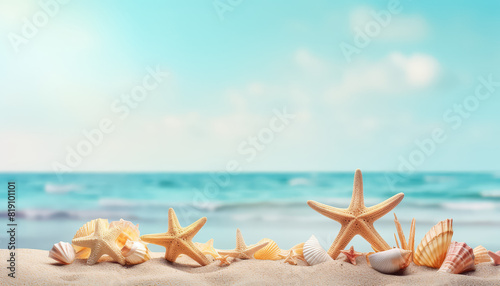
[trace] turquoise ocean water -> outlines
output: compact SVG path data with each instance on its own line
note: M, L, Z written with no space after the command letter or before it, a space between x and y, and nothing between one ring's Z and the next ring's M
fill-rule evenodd
M7 181L16 181L17 197L18 248L50 249L53 244L62 240L70 242L77 229L87 221L97 218L106 218L110 220L126 219L140 225L141 234L165 232L167 228L167 211L171 206L175 209L181 224L185 226L204 216L209 219L193 241L204 242L214 237L216 248L234 248L236 228L240 228L247 243L252 244L263 238L273 238L282 249L304 241L312 234L316 235L325 248L329 247L340 228L340 224L325 217L313 210L306 204L307 200L314 200L338 207L347 207L351 197L354 172L348 173L257 173L226 176L203 173L178 174L158 173L126 174L122 173L82 174L67 174L59 178L53 174L0 174L5 195L0 198L0 211L5 229L7 221ZM375 226L383 238L391 245L395 245L393 234L396 230L393 221L393 212L397 214L407 236L411 219L416 217L416 244L433 225L446 218L454 218L454 240L463 241L474 247L480 244L491 250L500 250L500 173L420 173L402 177L389 173L374 173L364 172L363 176L364 182L365 204L369 206L376 204L399 192L406 193L403 201L390 213L376 222ZM357 236L352 243L358 251L370 251L370 245ZM0 248L6 248L6 230L0 233ZM152 245L152 251L163 251L161 247Z

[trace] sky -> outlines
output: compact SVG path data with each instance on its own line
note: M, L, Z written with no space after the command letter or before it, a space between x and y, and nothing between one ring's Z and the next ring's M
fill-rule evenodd
M0 172L34 171L51 172L93 172L110 171L141 172L160 171L175 172L231 170L256 172L307 171L352 171L358 168L367 171L499 171L500 71L499 1L438 1L240 1L236 0L204 1L12 1L0 0L0 82Z

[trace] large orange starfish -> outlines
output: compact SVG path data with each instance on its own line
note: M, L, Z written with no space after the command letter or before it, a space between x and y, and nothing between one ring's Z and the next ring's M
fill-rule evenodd
M203 226L207 219L204 217L185 228L181 227L174 211L171 207L168 213L168 231L165 233L144 235L139 238L145 242L163 246L166 248L165 259L169 261L174 262L179 255L185 254L203 266L210 264L210 262L200 250L196 247L192 241L192 239Z
M389 250L390 247L383 239L374 228L373 223L380 218L389 212L400 203L405 194L400 193L383 202L371 207L366 207L364 203L362 173L358 168L355 173L352 198L349 207L346 209L337 208L313 201L307 201L308 205L315 210L323 215L341 223L341 228L335 240L328 251L328 254L335 260L340 253L340 251L344 249L355 235L360 235L371 244L372 248L377 251Z

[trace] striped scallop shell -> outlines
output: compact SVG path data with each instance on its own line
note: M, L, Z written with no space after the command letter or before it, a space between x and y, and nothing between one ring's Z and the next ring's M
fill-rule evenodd
M58 263L63 264L70 264L75 260L75 256L76 256L75 250L71 244L66 242L61 242L54 244L53 248L49 251L49 257L57 261Z
M395 273L407 267L411 259L412 251L410 250L405 250L397 248L392 249L376 253L369 255L368 257L371 267L378 271L382 273L390 274Z
M107 227L108 223L107 219L95 219L88 222L83 225L76 233L73 238L74 239L76 238L88 236L94 233L97 220L103 220L105 223ZM73 245L74 248L76 252L76 258L79 259L87 259L90 255L91 250L89 248Z
M261 244L267 242L269 243L264 247L256 252L255 251L254 257L255 259L264 260L278 260L283 259L281 255L281 250L276 243L276 242L270 239L266 238L265 238L261 240L256 244Z
M309 265L316 265L325 262L333 260L321 246L319 242L316 237L313 235L304 243L303 250L303 254L306 261Z
M150 252L145 244L141 242L137 241L127 241L123 248L121 250L122 254L125 258L127 264L139 264L144 262L150 259L151 258L150 253Z
M139 224L135 225L131 222L120 219L120 221L114 221L109 224L109 228L116 227L114 226L120 227L122 228L122 232L118 238L117 237L116 243L120 249L121 248L126 244L127 240L135 241L139 241L140 234L139 229Z
M482 263L491 262L491 258L488 254L488 253L487 249L480 245L473 249L474 257L475 257L474 262L476 265L480 263Z
M434 268L439 268L442 264L446 256L447 251L452 239L453 231L452 225L454 220L448 219L440 222L431 228L418 245L414 255L414 263L419 266L426 266Z
M465 272L470 271L475 269L473 249L465 243L452 242L449 247L446 257L443 263L438 272L444 273L459 274Z

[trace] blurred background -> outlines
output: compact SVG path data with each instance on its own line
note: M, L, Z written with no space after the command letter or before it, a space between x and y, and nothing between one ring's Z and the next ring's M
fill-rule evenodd
M236 227L240 228L249 244L268 236L285 249L315 234L326 248L334 239L341 225L309 209L305 201L312 199L338 207L348 207L355 168L364 173L366 203L368 207L403 191L406 199L394 210L407 233L411 219L416 217L417 244L430 227L445 218L455 218L455 239L497 251L500 208L499 127L500 84L499 18L495 16L500 4L493 1L478 4L464 1L351 1L342 4L329 1L151 1L132 3L120 1L0 1L0 83L0 177L6 189L9 179L17 182L19 247L49 249L59 240L70 241L77 229L87 221L99 217L115 220L124 218L140 224L141 234L167 231L167 209L174 206L183 226L205 215L209 221L194 239L201 242L214 238L216 248L234 248ZM394 226L392 212L374 224L381 235L393 246ZM357 250L370 251L369 244L357 237L353 242ZM7 206L6 196L1 196L0 205ZM6 219L5 207L0 213Z

